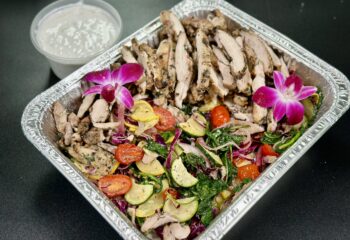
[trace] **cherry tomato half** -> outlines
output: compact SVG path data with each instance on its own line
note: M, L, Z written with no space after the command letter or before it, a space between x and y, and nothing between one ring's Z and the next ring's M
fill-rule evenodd
M179 193L174 189L173 188L169 188L165 190L164 190L162 194L162 196L164 200L166 199L168 194L169 194L175 199L177 199L179 197Z
M105 193L108 197L113 197L121 195L123 195L129 191L132 186L132 182L129 176L118 174L116 175L108 175L103 177L99 179L98 184L99 189Z
M176 124L176 120L172 113L166 109L161 107L153 107L155 114L159 116L159 120L157 124L155 126L156 129L160 131L166 131L174 129Z
M144 155L144 153L143 149L135 145L135 144L126 143L124 144L119 144L115 152L115 159L122 164L127 165L133 162L140 161L141 161Z
M262 155L265 156L274 156L278 157L280 155L276 152L275 152L272 146L268 144L263 144L262 147Z
M224 124L229 122L230 120L230 114L228 110L225 106L221 105L217 106L211 110L211 122L212 128L216 128L221 126Z
M260 174L260 173L257 166L254 164L250 164L238 168L238 176L240 180L245 180L243 179L249 178L253 180L257 178Z

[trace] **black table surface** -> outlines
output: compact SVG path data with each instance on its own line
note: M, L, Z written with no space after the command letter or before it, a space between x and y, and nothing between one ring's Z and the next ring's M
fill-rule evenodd
M25 138L20 127L20 120L24 108L31 99L59 80L51 72L48 62L34 48L30 41L29 30L31 22L37 12L51 1L15 1L1 1L0 14L0 101L1 109L0 114L1 130L0 147L0 239L50 239L54 240L83 239L120 239L119 235L109 225L80 194ZM279 181L241 220L224 238L227 239L350 239L350 161L349 157L350 137L350 112L347 112ZM346 75L350 76L349 60L350 48L350 0L305 0L301 1L289 0L231 0L234 5L283 33L323 59L336 67ZM111 4L119 10L124 23L123 37L127 36L158 15L161 10L169 8L178 1L171 0L108 0Z

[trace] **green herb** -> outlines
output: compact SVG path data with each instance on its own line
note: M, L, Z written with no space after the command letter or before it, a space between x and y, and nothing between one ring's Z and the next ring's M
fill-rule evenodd
M151 151L158 153L161 157L166 158L167 158L168 152L167 148L164 146L152 140L148 140L146 145L143 147Z
M239 135L235 135L230 132L232 131L231 127L225 127L227 128L223 128L215 129L211 131L207 131L206 136L207 134L207 143L210 147L214 147L214 148L225 144L232 141L236 143L236 144L240 144L244 139L246 137ZM228 151L229 148L227 147L223 147L225 148L220 149L220 151Z
M299 130L293 130L290 132L290 136L284 138L278 142L274 145L274 150L279 153L282 153L295 143L300 137L304 131L306 129L303 127Z
M237 170L236 166L233 165L232 162L231 158L228 156L232 156L232 146L229 146L229 151L224 153L223 153L221 158L223 162L226 169L226 174L227 174L226 178L226 182L229 184L230 184L237 174Z
M192 109L191 105L183 105L182 109L180 110L182 111L187 115L191 115L192 113Z
M237 192L241 191L244 185L247 184L252 181L250 178L245 178L240 184L233 189L233 192L237 193Z
M262 138L261 137L261 142L264 144L270 144L270 145L274 144L282 139L282 135L280 133L268 132L264 132L264 134Z
M167 132L161 132L160 134L166 143L172 136L173 138L174 134L174 133L170 131L165 131Z
M208 226L213 219L214 215L213 217L212 204L212 200L210 199L205 199L199 202L198 209L197 214L201 217L201 221L204 225Z
M191 169L197 169L199 167L205 167L205 160L203 159L204 158L193 153L188 153L186 154L182 154L182 156L181 157L185 165Z
M198 183L194 186L189 189L192 193L192 194L198 197L200 201L198 211L197 213L201 218L202 223L207 226L212 221L213 217L212 209L213 207L213 198L222 191L228 187L227 183L221 180L214 180L205 175L201 173L197 175L197 177L199 179Z

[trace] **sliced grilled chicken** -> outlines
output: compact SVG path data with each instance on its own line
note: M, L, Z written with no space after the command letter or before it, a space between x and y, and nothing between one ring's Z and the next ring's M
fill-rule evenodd
M263 86L265 86L265 78L263 64L260 62L258 62L254 69L255 77L253 81L252 86L253 93L258 89ZM262 124L266 123L267 109L260 106L255 103L253 103L253 121L258 124Z
M190 56L186 48L186 44L187 38L185 33L181 32L178 38L178 41L176 46L175 59L175 63L177 79L177 83L175 91L175 103L177 107L182 108L182 104L187 95L187 92L189 88L193 75L193 61Z
M135 57L132 52L128 47L124 46L123 46L121 51L123 59L126 63L138 63ZM141 78L135 83L138 87L139 92L142 94L144 94L146 91L147 84L146 81L146 77L144 73ZM136 41L134 44L134 47L136 47ZM137 48L138 50L138 45ZM142 63L141 65L143 65Z
M209 89L209 88L211 73L212 63L211 65L210 50L209 45L208 38L205 33L201 30L198 30L196 37L197 56L198 60L197 69L198 67L197 79L196 86L190 89L194 98L194 101L200 101L204 99L205 92L206 93Z
M147 89L151 90L153 86L153 85L157 84L159 86L163 86L162 79L162 70L159 65L156 53L156 50L152 48L147 44L143 43L139 45L139 50L141 55L143 54L146 59L147 59L147 63L149 70L150 77L147 78Z
M121 50L123 60L127 63L137 63L137 61L133 54L129 48L125 46L123 46Z
M56 101L53 106L53 114L56 125L57 130L62 134L65 134L65 132L67 121L67 111L60 102Z
M171 39L164 39L159 45L159 46L156 53L158 62L160 68L162 73L162 77L161 81L155 81L155 87L159 90L163 89L162 90L162 95L167 95L171 89L173 91L176 79L176 76L174 62L174 45Z
M281 62L277 55L276 54L270 46L264 41L263 42L264 45L271 57L272 62L275 68L276 67L277 69L281 67Z
M245 74L246 66L245 58L241 48L234 38L229 34L226 32L221 30L217 30L215 35L215 39L217 43L220 48L223 47L227 54L230 58L230 63L231 71L234 77L238 79L239 78L240 78Z
M196 38L197 53L198 59L198 64L197 83L195 87L191 89L194 102L195 101L199 101L203 100L206 92L209 92L211 98L216 98L216 94L223 98L228 93L228 89L224 87L222 78L216 72L212 63L215 62L215 65L218 65L218 62L209 45L209 41L207 35L203 31L199 30L197 31ZM214 58L211 57L213 54Z
M225 30L227 29L227 23L225 17L221 12L220 10L216 9L215 10L211 12L213 13L208 14L207 19L211 22L214 27L218 29Z
M272 73L273 69L273 65L271 57L269 53L264 44L263 40L262 40L254 33L246 31L241 31L240 33L243 38L245 44L251 48L254 52L258 60L262 62L264 69L264 73L270 76Z
M169 36L171 37L176 41L178 41L179 36L181 32L182 32L186 33L184 28L180 21L176 16L175 14L170 11L169 11L165 10L167 11L162 11L160 14L160 20L163 24L165 27L166 31L167 31ZM190 53L192 51L192 47L188 40L186 35L185 34L186 39L185 40L185 46Z
M82 118L87 110L88 110L94 101L96 95L95 94L92 94L84 96L82 103L79 108L77 115L80 118Z
M178 222L178 220L169 214L167 213L161 214L157 213L149 217L147 217L144 222L141 228L142 233L143 232L146 232L151 229L154 229L165 224L173 222Z
M280 59L281 65L279 70L280 70L285 77L288 77L289 75L289 71L287 66L284 61L282 57Z
M95 101L91 108L90 115L90 116L92 123L104 123L107 119L109 115L109 107L107 102L103 99L99 99Z
M250 96L252 91L251 90L252 80L251 75L248 68L246 68L245 71L244 75L236 81L238 92L244 94L248 96Z
M273 114L273 110L271 109L268 110L267 121L267 131L272 132L274 132L275 131L277 127L277 123L275 119L274 118Z
M218 67L222 76L223 80L223 85L227 88L232 90L236 88L236 83L232 75L231 74L229 62L225 55L224 54L218 47L214 46L213 47L213 51L217 59Z

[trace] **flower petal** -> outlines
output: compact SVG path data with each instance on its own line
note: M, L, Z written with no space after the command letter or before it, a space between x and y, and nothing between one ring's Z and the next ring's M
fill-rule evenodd
M101 96L108 102L112 102L115 98L115 90L114 86L113 86L109 84L110 85L107 85L103 86L101 93Z
M301 100L305 99L313 94L317 91L317 88L313 86L303 86L300 92L300 93L297 98L299 99L297 100Z
M303 120L304 112L304 108L302 104L300 102L296 101L291 101L286 104L286 108L287 122L288 124L293 125L298 123L302 121Z
M255 92L252 98L254 102L258 104L259 106L267 108L274 106L276 102L278 99L278 93L276 89L264 86L262 86Z
M140 64L134 63L127 63L129 64L124 64L118 69L112 72L112 77L113 81L120 85L124 85L128 83L134 82L138 80L139 80L143 73L143 68Z
M273 74L274 84L277 90L281 92L283 92L285 89L285 84L284 86L285 82L284 84L285 80L285 78L282 73L278 71L274 71Z
M273 111L273 115L276 121L278 122L283 118L286 113L286 103L282 101L278 101L274 107Z
M120 87L119 91L118 89L117 98L119 103L124 105L126 108L131 109L133 107L134 103L132 96L128 89L124 87Z
M96 94L100 94L102 90L102 86L100 85L97 85L93 86L86 90L83 94L83 95Z
M105 69L100 71L91 72L85 75L84 79L88 82L91 82L103 85L110 84L111 82L111 72L109 69Z
M291 86L292 85L294 85L294 87L293 87L295 95L298 95L300 92L303 86L303 84L302 79L298 76L294 74L290 75L287 79L286 78L285 85L287 88Z

